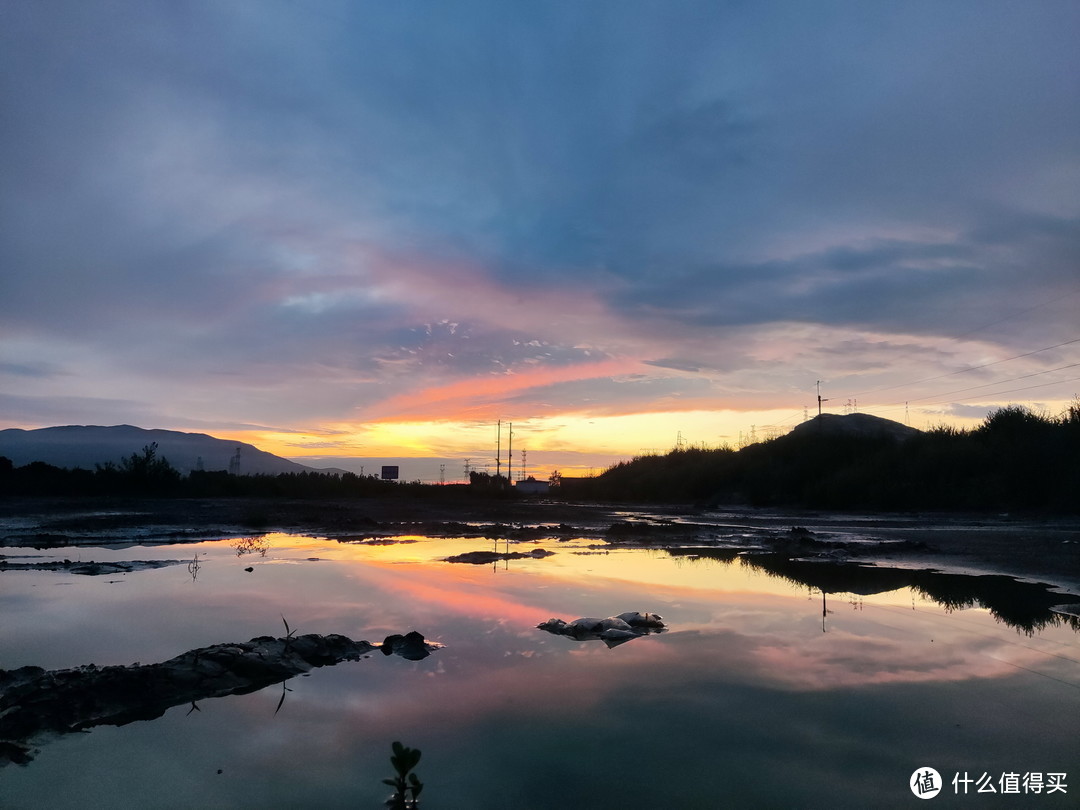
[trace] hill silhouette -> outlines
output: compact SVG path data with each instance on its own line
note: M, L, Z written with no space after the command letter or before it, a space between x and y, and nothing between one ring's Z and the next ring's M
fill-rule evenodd
M183 475L199 469L210 471L230 469L230 463L239 448L239 473L247 475L313 472L313 468L280 457L259 449L250 444L220 439L205 434L156 429L145 429L129 425L110 426L59 426L30 430L14 429L0 430L0 456L10 459L16 467L39 462L62 468L94 469L96 465L117 464L149 444L156 444L158 457L164 457L173 468ZM320 472L342 472L338 470L320 470Z
M680 448L663 455L646 455L616 465L595 478L564 481L566 497L626 501L881 510L938 509L1080 511L1080 404L1073 404L1059 417L1042 416L1017 405L991 412L982 425L970 432L944 427L922 432L888 420L861 414L843 416L827 415L810 420L785 436L737 449Z
M886 437L896 440L906 440L923 432L895 421L864 413L853 413L848 415L821 414L793 428L789 434L779 438L787 440L813 434L834 437L855 437L878 438Z

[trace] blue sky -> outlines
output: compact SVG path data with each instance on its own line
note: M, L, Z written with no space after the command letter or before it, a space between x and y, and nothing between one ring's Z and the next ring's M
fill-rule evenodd
M916 424L968 423L995 405L1018 401L1056 411L1080 388L1080 254L1080 8L1074 2L983 3L503 2L8 2L0 5L0 267L0 427L128 423L243 438L285 456L490 456L496 419L513 420L541 465L592 466L678 441L717 445L765 425L793 426L814 406L817 380L837 413L849 406Z

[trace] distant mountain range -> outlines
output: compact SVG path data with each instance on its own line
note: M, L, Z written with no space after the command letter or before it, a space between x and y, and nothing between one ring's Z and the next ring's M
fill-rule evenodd
M185 475L192 470L229 470L239 450L238 473L243 475L309 472L342 473L336 468L318 469L306 466L258 449L253 445L220 439L205 434L141 428L128 425L112 426L58 426L31 430L15 429L0 430L0 455L9 458L16 467L39 461L62 468L81 468L93 470L97 464L118 463L124 458L140 452L146 446L156 442L158 457L164 457L176 469Z

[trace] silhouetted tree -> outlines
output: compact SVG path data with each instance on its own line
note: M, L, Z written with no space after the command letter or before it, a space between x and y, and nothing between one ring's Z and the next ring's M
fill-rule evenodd
M182 477L179 472L171 466L166 458L157 456L158 444L155 442L143 447L142 451L122 459L119 469L119 476L123 486L132 492L143 494L164 494L175 487Z

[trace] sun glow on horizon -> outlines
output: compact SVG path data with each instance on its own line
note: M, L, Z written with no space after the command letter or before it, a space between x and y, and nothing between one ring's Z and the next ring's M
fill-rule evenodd
M517 418L510 414L500 419L480 420L465 418L335 422L305 430L267 429L219 432L217 437L249 443L263 450L313 466L336 466L336 460L394 458L439 459L471 459L472 469L496 471L496 453L503 470L512 451L515 474L521 471L522 451L527 452L527 474L545 479L555 468L570 476L592 475L622 461L649 454L663 454L677 448L735 448L781 436L816 414L816 407L792 409L700 409L611 414L576 412ZM969 429L983 422L981 417L956 416L934 408L899 407L859 409L864 412L923 429L944 425ZM853 405L824 411L832 414L854 412ZM439 476L428 473L422 480L439 480ZM456 469L447 481L460 480ZM987 413L998 406L987 404Z
M232 431L222 437L245 442L277 455L295 459L333 457L411 457L474 458L479 469L499 450L504 458L512 448L516 465L523 449L531 456L530 473L539 476L533 467L559 469L568 474L598 473L608 466L643 454L664 453L679 446L716 448L750 442L751 437L768 438L766 427L787 418L787 423L776 426L774 433L802 422L801 412L792 420L793 411L770 411L696 410L612 415L571 414L515 419L510 417L489 421L400 421L359 424L337 423L307 433L268 430Z

